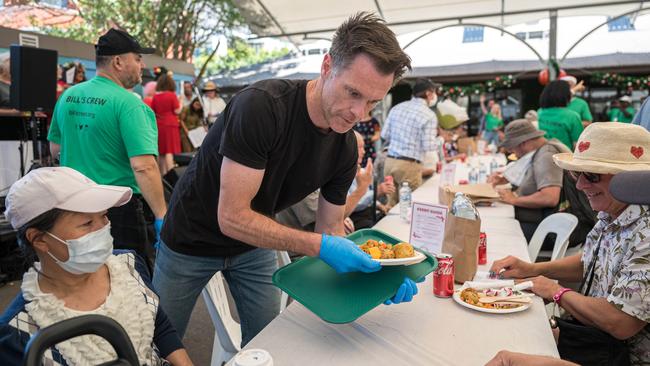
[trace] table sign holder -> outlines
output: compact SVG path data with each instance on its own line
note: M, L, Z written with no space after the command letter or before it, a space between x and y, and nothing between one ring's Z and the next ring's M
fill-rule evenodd
M415 247L419 248L429 253L438 254L442 252L442 247L447 219L448 207L441 205L437 205L414 202L412 208L412 212L410 230L410 238L409 242Z

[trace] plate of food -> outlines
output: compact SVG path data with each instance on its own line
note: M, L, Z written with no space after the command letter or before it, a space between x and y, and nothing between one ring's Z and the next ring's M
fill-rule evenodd
M383 266L411 265L422 262L426 257L424 254L414 249L412 245L405 242L401 242L394 244L390 244L380 240L369 239L363 244L359 246L361 250L370 255L373 259L378 261Z
M532 294L512 289L513 288L487 289L480 290L469 287L454 291L453 298L458 304L471 309L482 312L497 314L505 314L519 312L526 310L532 305Z

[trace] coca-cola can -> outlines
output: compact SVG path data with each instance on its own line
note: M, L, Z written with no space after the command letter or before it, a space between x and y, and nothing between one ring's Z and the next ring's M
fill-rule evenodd
M478 250L478 264L480 265L487 264L487 236L485 232L480 232Z
M448 254L440 254L436 256L438 262L438 266L433 275L433 294L438 297L447 298L453 296L454 290L454 277L455 267L452 255Z
M442 171L443 165L442 161L438 161L436 164L436 171L439 175Z

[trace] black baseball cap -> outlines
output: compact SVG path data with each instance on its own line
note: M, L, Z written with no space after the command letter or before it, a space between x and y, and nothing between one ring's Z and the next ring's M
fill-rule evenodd
M95 46L96 56L110 56L128 53L147 54L153 54L156 50L153 48L142 48L136 39L124 31L116 29L111 29L100 37L97 44Z
M633 204L646 205L650 204L650 171L630 171L626 172L622 172L615 175L610 182L609 190L613 197L619 201L626 203Z

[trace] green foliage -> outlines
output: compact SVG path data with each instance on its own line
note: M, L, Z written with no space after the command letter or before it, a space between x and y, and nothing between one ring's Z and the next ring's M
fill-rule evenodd
M257 50L241 38L233 38L230 42L226 56L217 56L208 62L206 70L208 75L218 74L228 72L243 67L252 65L281 57L289 54L290 49L285 47L281 49L271 51L263 50ZM208 59L210 52L202 52L195 60L195 65L202 65Z
M591 83L606 86L616 87L618 89L626 90L630 91L635 90L650 90L650 76L647 75L639 76L624 75L615 73L602 73L596 72L591 75Z
M476 95L487 92L492 92L497 89L509 89L517 82L516 78L511 75L501 75L503 76L498 76L494 79L485 81L485 82L462 86L454 85L444 85L442 93L446 96L461 96L474 94Z
M231 29L244 26L243 18L231 0L76 0L74 2L84 22L65 29L50 27L39 28L41 32L91 43L95 43L98 37L109 28L116 27L126 30L144 45L155 47L159 55L185 60L190 60L195 50L204 47L214 36L221 35L231 37Z

